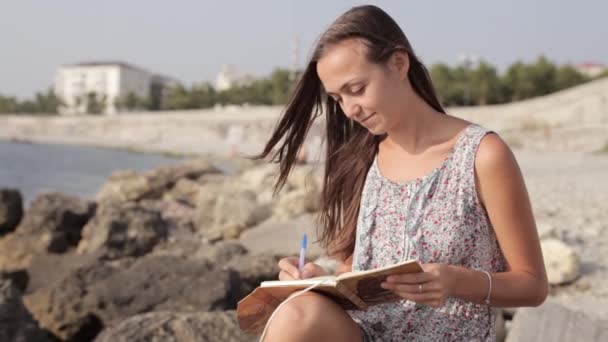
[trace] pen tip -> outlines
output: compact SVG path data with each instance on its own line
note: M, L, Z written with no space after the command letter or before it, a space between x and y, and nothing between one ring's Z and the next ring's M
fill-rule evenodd
M306 248L307 246L307 234L304 234L301 242L301 246L302 248Z

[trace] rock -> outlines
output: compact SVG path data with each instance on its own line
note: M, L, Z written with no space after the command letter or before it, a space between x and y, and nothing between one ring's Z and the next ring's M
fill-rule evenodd
M505 341L507 334L506 326L504 317L502 309L498 308L492 308L495 314L496 319L495 320L496 340L497 342L501 342Z
M41 325L62 340L75 341L92 339L100 332L104 324L98 313L99 310L103 310L105 303L99 299L98 295L90 290L93 284L102 283L103 280L120 271L121 267L128 268L131 261L127 262L123 259L120 264L113 264L92 261L74 269L62 278L24 297L25 304Z
M23 202L22 197L19 191L15 189L0 189L0 235L13 232L21 220L23 215Z
M197 181L192 180L185 178L178 180L171 190L166 193L163 199L167 199L177 201L188 204L193 207L196 205L196 201L199 192L202 185Z
M194 159L179 164L162 166L147 172L144 174L147 178L151 187L155 193L163 193L173 187L179 180L184 179L194 180L204 175L213 174L218 174L221 172L206 159Z
M28 268L33 257L38 254L47 255L48 246L50 245L50 234L41 234L40 236L25 234L21 234L17 231L7 235L0 239L0 270L7 272L20 270Z
M225 265L237 273L239 278L238 287L233 290L235 291L231 297L235 299L234 306L243 298L259 286L262 281L273 280L277 280L279 271L278 262L281 256L267 255L244 255L236 256Z
M0 270L9 271L27 269L33 257L37 255L47 255L51 253L63 253L78 245L83 227L88 221L95 211L96 205L92 202L80 199L76 197L64 195L57 193L45 193L37 197L32 203L31 207L15 231L0 239Z
M74 253L67 253L65 254L40 254L33 257L28 268L27 273L29 278L24 293L28 295L41 289L53 286L57 282L62 280L80 268L95 264L99 262L101 253L93 253L82 255Z
M546 239L541 241L541 246L549 283L552 285L562 284L571 282L578 278L580 267L580 259L577 253L570 247L561 241L556 239Z
M508 342L532 342L555 341L608 341L608 321L597 319L567 308L548 299L542 306L535 308L520 308L515 315L506 340Z
M278 200L273 204L272 211L274 220L281 221L288 220L309 212L313 212L319 210L320 196L320 192L316 189L301 189L294 190L280 196Z
M173 187L180 179L184 178L193 180L205 174L219 173L220 171L205 160L201 159L197 159L175 165L163 166L158 168L141 174L134 171L121 171L113 173L102 187L95 198L101 203L118 203L148 199L158 200L163 198L163 194Z
M322 254L322 247L316 242L316 231L315 214L308 213L289 221L279 222L268 220L242 233L239 240L251 254L293 255L298 255L300 248L300 241L305 232L308 236L308 244L307 257L312 260Z
M167 224L162 218L159 212L152 210L148 210L132 202L120 204L101 206L96 215L83 229L82 238L77 250L79 254L90 253L101 249L106 258L114 259L129 256L141 256L151 251L155 246L167 238L168 231Z
M158 201L154 200L143 200L138 203L143 208L152 211L159 212L162 219L167 225L167 229L169 234L169 238L181 236L192 236L195 232L193 220L195 212L194 208L186 204L171 200L162 200Z
M295 189L305 189L309 188L314 189L320 189L322 186L322 179L319 175L315 173L315 167L312 165L298 165L292 169L289 176L287 180L287 184L291 187Z
M152 192L152 191L148 178L134 171L128 170L120 170L122 171L113 172L96 196L96 200L101 203L119 203L140 200Z
M23 304L19 290L15 288L11 282L0 280L0 341L29 342L45 342L50 340L44 331L40 329L37 323L32 317Z
M238 277L235 272L225 267L217 267L213 264L202 260L192 261L176 257L149 255L136 260L130 258L107 262L99 261L80 267L64 278L25 297L26 305L42 325L64 340L74 340L76 336L95 336L105 326L143 312L163 310L173 310L183 312L193 312L231 309L230 305L235 302L234 294L238 284Z
M201 258L201 255L208 253L207 249L213 248L213 245L205 238L197 234L192 234L189 236L184 235L182 236L170 236L167 240L162 242L155 246L154 250L149 254L159 256L172 256L187 259L197 260Z
M220 312L200 312L192 313L170 312L153 312L134 316L105 330L96 338L94 342L143 342L152 341L175 342L204 341L242 342L257 341L257 337L246 335L240 331L236 317L235 311L224 311Z
M104 310L99 314L106 322L118 318L122 319L135 314L151 310L178 310L185 312L220 310L230 309L227 299L237 284L237 274L223 266L216 266L210 262L185 260L173 257L149 256L137 261L130 267L114 274L103 281L90 287L90 291L98 296L105 304Z
M96 203L76 197L54 192L48 193L44 193L35 198L16 231L22 234L35 235L48 235L48 239L47 252L61 253L77 245L81 237L81 232L84 226L96 211Z
M558 239L559 237L558 232L555 226L548 222L541 221L537 221L537 229L540 239L550 239L548 238Z
M279 170L277 165L273 164L264 164L245 170L239 177L239 182L244 185L248 189L256 190L261 189L273 189L274 185L277 180Z
M236 241L220 241L209 248L202 250L198 253L198 257L205 258L210 261L216 263L220 265L226 265L229 261L238 256L242 256L247 255L247 249Z
M0 283L11 282L21 293L25 292L28 286L29 280L29 273L25 270L17 270L10 272L0 272Z
M205 232L211 240L226 238L238 238L242 231L257 224L263 220L270 216L270 206L265 204L258 204L255 192L233 186L208 184L201 189L197 203L195 218L195 224L198 230Z

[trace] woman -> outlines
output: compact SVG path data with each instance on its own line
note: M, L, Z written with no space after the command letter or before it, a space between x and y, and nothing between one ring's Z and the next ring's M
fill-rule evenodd
M277 189L284 184L313 120L324 111L325 115L327 154L321 204L320 241L330 254L341 262L339 272L377 268L415 257L423 264L424 273L392 276L382 286L395 292L402 300L370 307L367 311L346 311L330 300L316 293L307 293L286 303L269 324L265 341L491 341L495 338L493 307L538 306L546 299L548 286L539 240L524 181L512 152L498 135L480 126L446 114L437 97L425 68L418 59L403 32L385 12L375 6L360 6L345 12L323 33L284 113L260 157L271 155L281 165ZM279 263L281 280L312 277L326 274L320 266L310 263L299 274L296 258L284 258Z

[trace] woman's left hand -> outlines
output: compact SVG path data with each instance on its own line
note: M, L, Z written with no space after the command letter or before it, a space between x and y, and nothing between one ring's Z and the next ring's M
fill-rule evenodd
M443 305L451 293L452 283L452 278L449 266L445 264L431 263L421 265L424 272L420 273L398 274L389 276L386 281L381 284L383 288L391 290L400 297L421 304L433 307L439 307Z

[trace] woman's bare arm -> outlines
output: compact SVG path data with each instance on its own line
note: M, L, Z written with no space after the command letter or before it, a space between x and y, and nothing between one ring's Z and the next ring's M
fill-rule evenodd
M477 190L481 202L485 207L497 237L499 244L508 264L508 271L491 274L493 279L491 298L491 305L505 307L540 305L546 298L548 291L548 283L538 236L529 198L521 172L513 154L507 145L496 134L489 134L483 138L477 153L475 165ZM461 298L480 303L485 299L488 289L488 280L486 275L481 272L457 266L450 266L453 272L452 295Z

